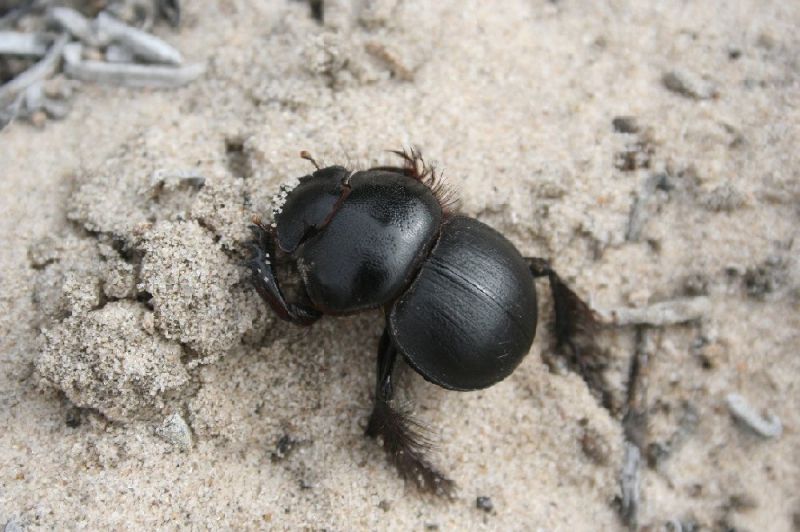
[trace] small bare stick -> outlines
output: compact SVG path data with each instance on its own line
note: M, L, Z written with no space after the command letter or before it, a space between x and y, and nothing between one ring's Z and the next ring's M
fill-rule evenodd
M80 61L72 63L67 61L65 67L65 72L68 76L79 80L112 84L130 87L161 88L176 88L188 84L202 75L205 71L205 66L201 64L194 64L178 67L159 65L145 65L125 63L108 63L97 61Z
M667 326L697 320L709 313L711 309L711 303L709 297L702 297L684 298L661 302L642 308L623 307L606 311L601 313L608 323L619 326L636 325Z
M68 39L68 35L61 35L50 48L44 58L15 78L0 87L0 108L10 104L17 98L17 95L38 81L44 80L52 74L57 68L63 51Z
M642 452L645 448L648 425L648 414L647 393L649 368L650 360L656 352L655 342L653 340L653 333L645 326L638 326L636 333L636 347L631 362L627 387L627 398L624 417L622 421L626 439L638 447Z
M136 56L147 62L180 65L183 60L180 52L162 40L148 33L123 23L104 13L100 13L95 21L99 31L108 35L111 40L118 43L127 48Z
M84 43L88 45L95 46L101 44L106 44L100 42L96 33L92 26L91 22L78 11L68 7L53 7L48 10L47 16L55 25L59 26Z
M728 408L735 419L750 429L757 434L765 438L774 438L779 437L782 433L782 424L779 418L771 413L763 416L754 410L749 404L744 397L738 394L732 393L726 396L726 401Z
M641 454L637 446L630 442L625 442L624 447L624 460L622 468L620 481L621 489L621 506L620 511L623 521L628 525L631 530L637 530L637 520L640 492L640 474Z
M28 56L39 57L45 55L48 47L49 41L46 34L34 34L12 31L0 31L0 55L5 55Z

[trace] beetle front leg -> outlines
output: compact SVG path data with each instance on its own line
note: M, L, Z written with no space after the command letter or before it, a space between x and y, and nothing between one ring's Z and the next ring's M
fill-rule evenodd
M287 302L278 284L271 259L274 255L274 240L271 228L266 227L259 223L249 226L256 239L250 244L254 256L247 262L252 274L251 279L258 293L281 319L300 325L310 325L319 319L322 314L313 308L298 304Z
M403 478L414 483L422 491L446 497L452 497L455 486L454 482L435 469L426 459L425 454L431 447L431 441L424 435L425 427L416 421L406 412L393 407L393 381L392 377L398 349L393 345L387 326L384 331L379 344L378 355L375 401L366 431L369 437L382 439L382 445L388 457Z

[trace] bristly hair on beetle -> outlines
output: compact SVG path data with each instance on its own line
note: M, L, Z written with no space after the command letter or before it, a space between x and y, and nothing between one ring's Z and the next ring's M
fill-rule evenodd
M442 207L443 214L446 218L458 211L459 201L454 190L447 183L442 172L437 171L436 166L426 162L418 148L411 147L400 150L389 150L389 152L400 157L403 163L401 167L385 166L374 167L370 170L380 170L400 173L423 183L430 189Z
M389 460L396 468L403 479L416 485L420 491L452 499L455 494L455 482L442 474L427 460L426 455L435 445L430 436L430 429L412 417L408 407L393 407L394 401L378 400L376 403L365 431L368 436L381 439L383 448Z
M402 159L402 166L387 165L367 168L371 171L376 170L398 173L419 181L429 188L441 206L444 216L448 217L458 211L459 200L454 190L446 181L442 172L437 170L435 165L427 162L422 155L421 150L415 147L399 150L388 150L388 152L398 156ZM280 213L287 196L299 182L299 178L295 178L287 182L283 183L272 197L273 217ZM325 166L321 159L317 159L307 150L301 150L299 154L301 158L310 162L318 172ZM350 172L343 184L347 184L349 177L355 173L356 169L364 165L348 158L348 161L344 167Z

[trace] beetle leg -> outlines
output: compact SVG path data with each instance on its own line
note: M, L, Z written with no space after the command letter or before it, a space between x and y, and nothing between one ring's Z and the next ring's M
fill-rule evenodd
M600 396L601 402L605 405L610 404L611 397L603 375L606 365L602 352L595 343L594 338L598 328L598 321L594 312L573 290L569 288L552 268L547 260L539 258L526 258L533 278L548 277L553 299L555 318L555 335L557 348L565 350L568 362L583 378L591 390Z
M252 273L251 279L258 293L281 319L300 325L309 325L321 318L321 313L314 309L303 305L287 302L278 284L271 261L274 256L274 246L272 230L259 223L249 226L254 235L255 240L249 244L254 256L246 263Z
M547 276L550 284L555 310L555 334L558 347L564 347L575 348L574 342L579 335L593 336L597 328L597 322L594 313L586 303L581 299L569 288L552 268L547 260L539 258L527 258L530 270L534 278Z
M419 181L423 181L430 175L431 169L425 163L420 152L412 147L410 151L390 150L390 152L398 156L402 159L402 166L380 166L370 168L370 171L375 170L392 172L401 174Z
M373 438L380 437L388 457L403 478L414 483L420 490L447 497L452 497L455 486L454 482L435 469L426 459L425 454L431 447L431 442L425 434L425 427L411 417L408 412L393 407L393 385L392 376L397 355L397 350L390 338L387 326L379 342L375 401L365 434Z

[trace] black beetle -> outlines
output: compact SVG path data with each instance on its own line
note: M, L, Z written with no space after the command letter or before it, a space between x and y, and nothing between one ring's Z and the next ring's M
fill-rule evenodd
M573 346L577 335L591 332L595 323L592 311L559 277L544 259L524 258L504 236L476 219L454 213L434 168L427 166L417 150L392 152L403 158L403 166L384 166L353 172L341 166L319 167L306 151L300 155L312 162L317 170L306 176L291 190L283 188L277 199L272 225L254 222L253 258L248 262L256 290L281 318L299 325L310 325L324 314L343 315L376 308L383 309L386 322L378 348L375 401L366 432L371 437L382 437L384 448L402 476L426 491L449 496L455 484L426 461L425 452L428 446L419 424L392 404L393 389L392 374L398 353L425 379L444 388L463 391L486 388L509 376L528 352L534 338L537 321L537 296L532 278L548 276L555 308L555 337L559 345ZM273 262L279 259L295 262L302 286L298 302L287 302L279 285Z

